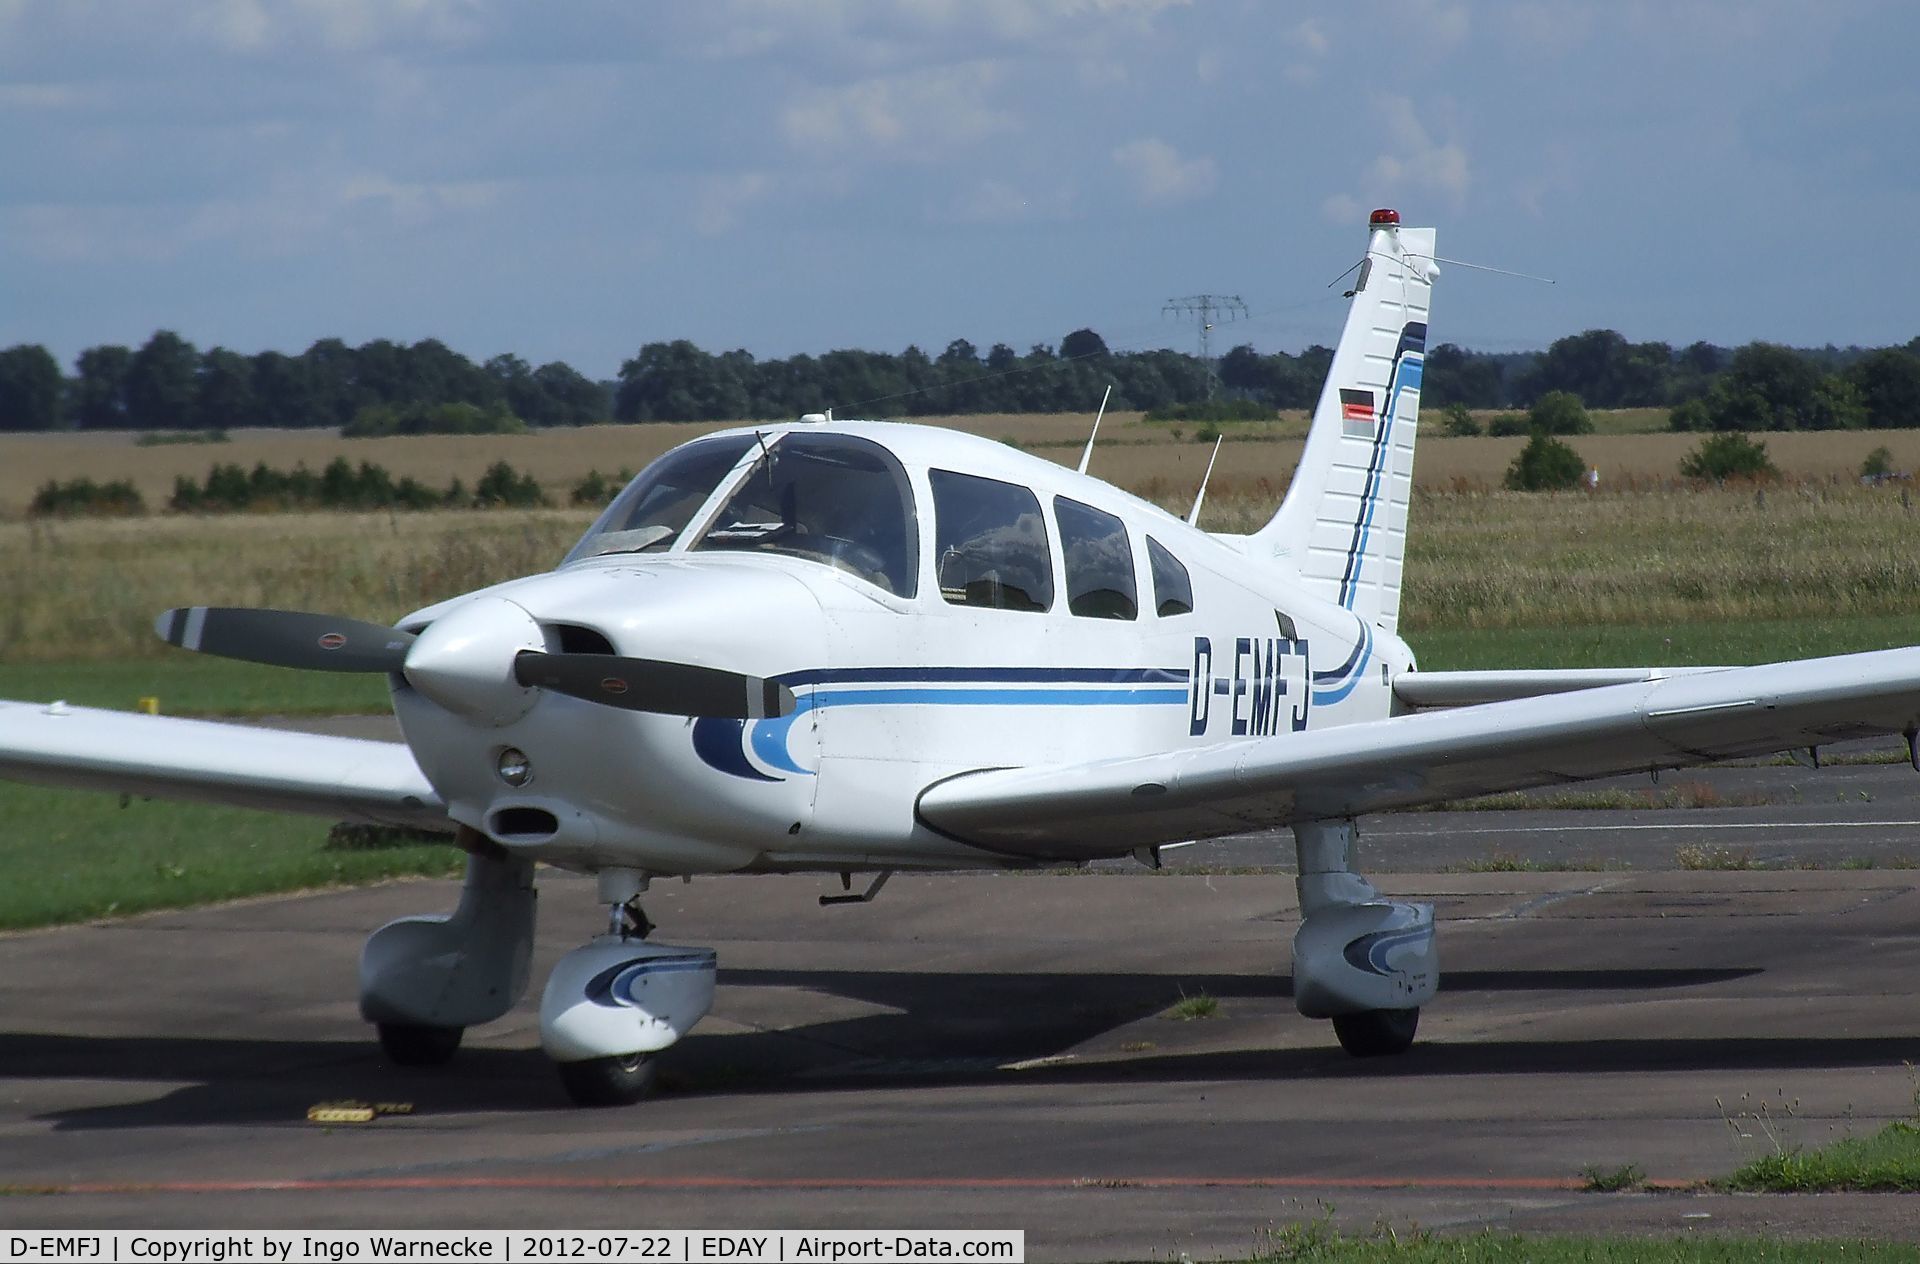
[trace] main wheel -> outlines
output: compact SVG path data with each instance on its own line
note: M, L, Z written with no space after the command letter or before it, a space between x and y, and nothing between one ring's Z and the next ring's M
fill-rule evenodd
M1350 1055L1357 1057L1373 1057L1404 1053L1413 1043L1420 1012L1418 1006L1413 1008L1373 1010L1334 1016L1332 1022L1339 1042Z
M461 1043L464 1028L458 1027L388 1023L377 1024L378 1039L387 1057L397 1065L413 1067L441 1066L451 1059Z
M560 1078L569 1098L577 1105L593 1107L630 1105L647 1096L653 1085L656 1068L652 1058L644 1053L557 1063Z

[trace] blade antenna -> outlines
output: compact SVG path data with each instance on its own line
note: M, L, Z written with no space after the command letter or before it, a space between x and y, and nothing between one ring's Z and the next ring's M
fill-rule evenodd
M1087 473L1099 427L1113 386L1108 383L1090 435L1079 463L1077 472L1083 475Z
M1216 440L1216 444L1201 483L1191 510L1187 518L1188 525L1196 526L1202 507L1208 483L1225 436L1221 435Z

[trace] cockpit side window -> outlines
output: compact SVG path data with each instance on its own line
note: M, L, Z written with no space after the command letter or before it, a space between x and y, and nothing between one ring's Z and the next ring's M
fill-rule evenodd
M1147 536L1147 545L1156 603L1156 612L1161 618L1191 613L1193 609L1193 594L1188 572L1182 563L1153 537Z
M698 509L756 441L752 435L697 441L673 450L649 465L607 508L563 560L562 565L597 555L630 552L660 553L670 548Z
M903 468L887 449L869 440L846 435L786 431L771 442L695 544L694 551L764 551L806 558L835 566L898 596L912 597L917 590L918 536L911 491Z
M1119 517L1064 497L1055 497L1054 505L1061 541L1070 612L1076 616L1124 620L1136 619L1138 608L1133 556L1125 525Z
M943 598L951 604L1026 611L1047 611L1053 600L1052 562L1047 532L1037 497L1025 487L976 476L935 469L928 472L934 503L938 584Z

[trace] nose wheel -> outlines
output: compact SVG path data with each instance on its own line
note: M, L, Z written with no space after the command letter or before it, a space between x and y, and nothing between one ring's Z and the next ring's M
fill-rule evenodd
M578 1061L557 1063L557 1068L565 1093L574 1104L587 1107L627 1106L639 1102L652 1091L657 1069L653 1056L642 1053L593 1058Z
M656 927L646 916L637 895L623 901L610 904L610 912L608 933L622 940L646 940Z

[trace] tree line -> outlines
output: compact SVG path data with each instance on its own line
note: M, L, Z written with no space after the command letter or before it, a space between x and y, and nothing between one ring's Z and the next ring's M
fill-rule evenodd
M850 350L763 360L741 349L712 354L685 340L646 344L611 381L595 382L561 361L535 367L509 354L477 364L432 338L408 345L378 339L356 347L325 338L296 356L267 350L250 356L217 347L202 352L173 332L158 331L142 347L98 346L80 353L69 375L45 348L28 344L0 350L0 429L224 430L248 426L340 429L349 434L497 431L595 423L787 418L825 409L866 417L1089 411L1111 384L1114 408L1166 413L1224 399L1276 410L1312 407L1333 353L1319 344L1293 355L1235 347L1212 364L1173 350L1114 351L1090 328L1021 352L1001 342L984 352L961 338L933 356L912 345L899 353ZM1562 338L1537 353L1482 353L1448 343L1429 350L1422 399L1432 408L1525 409L1556 391L1577 396L1588 408L1669 408L1674 429L1702 430L1920 426L1920 336L1899 347L1795 349L1759 341L1732 349L1699 342L1677 349L1664 342L1634 342L1602 328Z

